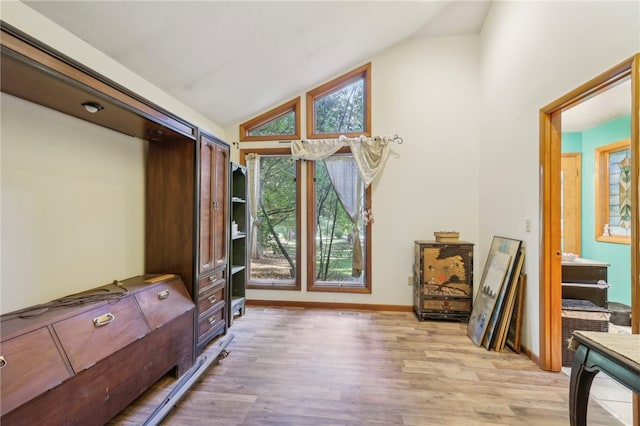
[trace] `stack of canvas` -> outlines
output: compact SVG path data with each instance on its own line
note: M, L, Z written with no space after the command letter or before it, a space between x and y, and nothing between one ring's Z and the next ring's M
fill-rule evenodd
M526 275L521 274L525 253L522 241L495 236L493 240L474 303L467 329L467 334L476 345L481 345L490 350L502 351L507 343L516 352L520 352L520 335L521 319Z

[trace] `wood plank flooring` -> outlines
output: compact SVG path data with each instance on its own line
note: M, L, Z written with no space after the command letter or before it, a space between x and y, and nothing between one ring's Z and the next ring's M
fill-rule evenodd
M561 373L544 372L525 356L508 351L497 353L476 347L466 335L466 324L442 321L419 322L413 313L404 312L357 311L281 308L248 306L245 316L237 319L230 331L235 337L228 347L231 355L212 368L167 417L164 424L180 426L209 425L550 425L568 425L568 378ZM173 379L166 377L113 420L112 425L141 424L162 399ZM617 420L593 401L589 404L589 425L621 425Z

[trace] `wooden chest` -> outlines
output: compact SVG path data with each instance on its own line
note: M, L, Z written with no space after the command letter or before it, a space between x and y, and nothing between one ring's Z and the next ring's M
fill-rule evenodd
M465 241L453 242L440 242L419 240L414 243L414 272L413 276L414 288L414 310L419 320L439 319L468 320L472 309L473 285L473 244Z
M2 318L1 341L0 350L3 364L0 369L1 423L9 425L57 424L74 425L102 425L125 407L162 376L173 369L179 375L185 372L193 365L194 345L193 326L194 318L194 305L180 277L172 274L160 277L137 277L58 300L67 303L66 307L30 310L21 315L6 314Z

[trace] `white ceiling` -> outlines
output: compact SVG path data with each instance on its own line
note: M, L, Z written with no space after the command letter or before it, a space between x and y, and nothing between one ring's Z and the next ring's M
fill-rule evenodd
M577 105L567 110L562 112L561 119L562 131L569 132L580 132L600 125L608 121L631 114L631 83L630 79L626 79L611 88L599 93Z
M226 1L67 1L47 0L24 3L222 127L227 127L250 118L257 113L285 101L365 62L373 55L409 37L479 34L491 2L483 0L471 1Z
M188 1L109 1L87 0L59 1L55 0L35 1L22 0L24 3L224 128L246 120L262 111L285 101L365 62L375 54L410 37L433 37L453 35L479 34L492 1L485 0L366 1L362 0L340 1L224 1L210 0ZM622 86L597 96L563 113L562 125L564 131L580 131L630 112L630 88Z

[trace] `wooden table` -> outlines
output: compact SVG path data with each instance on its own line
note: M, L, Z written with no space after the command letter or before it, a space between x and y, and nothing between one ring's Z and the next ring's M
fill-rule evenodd
M570 422L571 426L586 425L589 394L592 381L596 374L601 371L608 375L634 392L640 395L640 334L616 334L603 332L585 331L574 331L570 345L577 350L572 365L570 384Z

